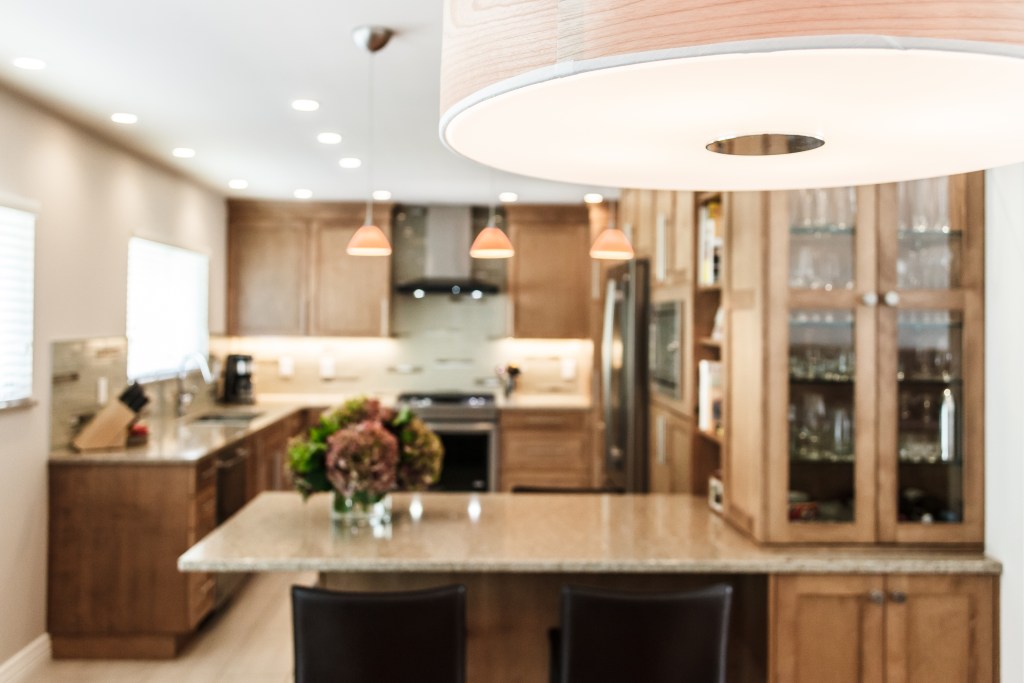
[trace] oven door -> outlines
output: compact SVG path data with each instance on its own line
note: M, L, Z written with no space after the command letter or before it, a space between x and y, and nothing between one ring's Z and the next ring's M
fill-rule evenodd
M452 420L427 420L426 424L439 436L444 448L444 458L440 480L430 488L436 491L495 491L497 484L497 430L494 422L486 421L475 422Z

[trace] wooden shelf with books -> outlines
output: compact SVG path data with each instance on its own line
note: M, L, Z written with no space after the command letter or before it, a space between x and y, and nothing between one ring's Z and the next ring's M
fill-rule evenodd
M725 337L723 306L723 287L728 267L725 261L728 217L728 196L721 193L697 193L693 206L694 224L693 331L694 339L688 364L695 390L694 398L696 421L692 443L691 488L695 494L706 494L712 474L721 470L722 454L727 445L723 428L723 378L726 371L723 361L723 341Z

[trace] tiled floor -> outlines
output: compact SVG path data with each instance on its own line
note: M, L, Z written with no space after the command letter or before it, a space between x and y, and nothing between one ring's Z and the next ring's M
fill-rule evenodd
M293 678L291 616L288 586L295 584L312 585L317 577L313 574L256 574L225 609L208 621L178 659L166 661L51 661L26 680L30 683L290 683Z

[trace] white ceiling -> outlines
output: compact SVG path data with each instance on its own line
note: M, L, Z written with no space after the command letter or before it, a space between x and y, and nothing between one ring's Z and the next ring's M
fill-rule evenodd
M173 167L231 197L291 199L295 188L310 188L314 200L365 200L371 186L392 191L394 201L413 203L489 203L500 190L517 192L522 203L579 203L585 190L613 194L608 188L576 186L495 172L448 151L438 139L442 0L86 0L0 0L0 80L138 151ZM384 24L397 32L389 45L374 56L374 142L371 156L366 99L370 56L351 39L352 28L364 24ZM12 59L22 56L42 58L49 66L40 72L14 68ZM293 112L291 100L313 98L322 104L316 113ZM138 114L139 122L131 127L115 124L108 119L114 111ZM337 131L345 138L340 145L322 145L315 137L321 131ZM342 156L360 156L365 164L358 170L343 170L337 163ZM174 147L192 147L198 152L192 160L175 159L170 153ZM230 190L226 183L236 177L250 182L245 191Z

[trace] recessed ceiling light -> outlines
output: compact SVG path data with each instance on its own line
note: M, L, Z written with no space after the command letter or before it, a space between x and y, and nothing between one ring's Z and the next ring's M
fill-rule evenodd
M318 101L309 99L298 99L292 101L291 105L293 109L297 111L308 112L317 111L320 105Z
M228 182L229 188L240 190L248 188L248 182L243 179L233 179Z
M45 61L37 58L27 57L17 57L12 62L16 67L27 70L41 70L46 68L47 64Z
M172 150L172 155L178 158L193 158L196 154L195 149L179 147Z
M333 132L323 132L318 134L317 139L321 143L331 145L342 143L342 137L340 134Z
M138 116L134 114L122 112L111 114L110 120L116 123L130 125L138 122Z
M583 201L588 204L599 204L603 202L604 198L602 194L598 193L585 193L583 197Z
M392 195L391 191L385 190L377 190L372 192L372 196L374 200L379 201L386 201L391 199Z
M511 192L501 192L498 196L499 201L506 203L512 203L517 201L518 197L517 193Z
M294 197L298 199L310 199L313 195L312 191L308 189L296 189L293 193Z
M339 164L342 168L351 169L359 168L362 163L359 158L351 157L344 157L339 160Z

